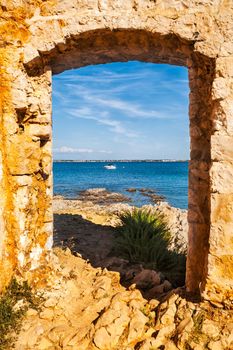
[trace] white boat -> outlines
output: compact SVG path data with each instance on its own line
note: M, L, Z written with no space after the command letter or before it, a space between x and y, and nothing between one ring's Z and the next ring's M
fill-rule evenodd
M106 169L111 170L115 170L116 169L116 165L112 164L108 164L103 167Z

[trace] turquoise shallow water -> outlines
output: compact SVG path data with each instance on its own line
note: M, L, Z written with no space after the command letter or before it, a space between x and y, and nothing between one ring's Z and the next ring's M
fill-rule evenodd
M53 167L54 177L54 194L59 194L69 198L76 198L81 190L92 188L105 188L110 191L119 192L124 194L131 198L134 205L140 206L151 203L149 198L142 195L138 192L134 193L130 193L125 190L128 188L149 188L155 190L157 194L165 196L167 201L173 206L180 208L187 208L188 192L188 162L113 162L116 166L116 170L107 170L103 167L108 163L98 162L87 162L83 163L75 162L55 162Z

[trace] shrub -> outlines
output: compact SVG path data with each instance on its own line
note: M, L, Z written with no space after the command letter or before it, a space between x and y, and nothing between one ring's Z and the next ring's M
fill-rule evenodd
M119 215L120 223L117 229L117 233L115 241L115 249L118 254L132 262L137 263L141 263L144 267L153 269L161 272L175 285L184 285L185 257L172 252L168 249L171 236L163 217L148 210L135 208L133 211L128 211Z

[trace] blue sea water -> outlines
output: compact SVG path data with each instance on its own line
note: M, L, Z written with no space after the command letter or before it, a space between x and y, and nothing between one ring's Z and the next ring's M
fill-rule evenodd
M126 191L129 188L149 188L155 190L157 194L165 196L167 202L176 207L186 209L188 198L188 162L113 162L116 166L116 170L108 170L103 167L107 163L100 162L54 162L53 170L54 174L54 194L58 194L70 198L77 198L79 191L92 188L105 188L110 191L118 192L126 195L132 199L132 204L139 206L151 203L150 198L143 196L140 192L130 193Z

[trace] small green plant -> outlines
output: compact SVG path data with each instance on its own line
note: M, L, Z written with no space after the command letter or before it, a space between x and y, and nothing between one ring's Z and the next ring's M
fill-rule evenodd
M190 342L191 341L195 343L200 345L201 344L203 349L207 349L207 343L211 340L208 335L208 334L202 331L203 323L206 318L206 315L204 310L201 311L197 313L192 317L193 321L193 328L192 328L188 339L187 340L188 345ZM186 344L186 347L188 350L192 348L190 347L189 349Z
M205 317L204 312L200 312L198 313L193 317L194 327L194 331L198 333L201 333L203 324L203 322L205 319Z
M148 210L135 208L133 211L127 211L119 215L120 223L117 229L117 233L115 241L115 249L118 254L132 262L140 263L144 265L144 267L153 269L162 272L175 286L184 284L185 261L185 257L173 252L168 249L171 236L163 217ZM179 282L175 283L177 278Z
M13 278L2 296L0 296L0 350L8 350L13 347L14 337L11 333L15 333L19 332L20 328L21 321L29 307L36 309L38 309L41 302L41 297L33 295L31 288L26 281L20 282ZM20 301L20 307L16 304Z

